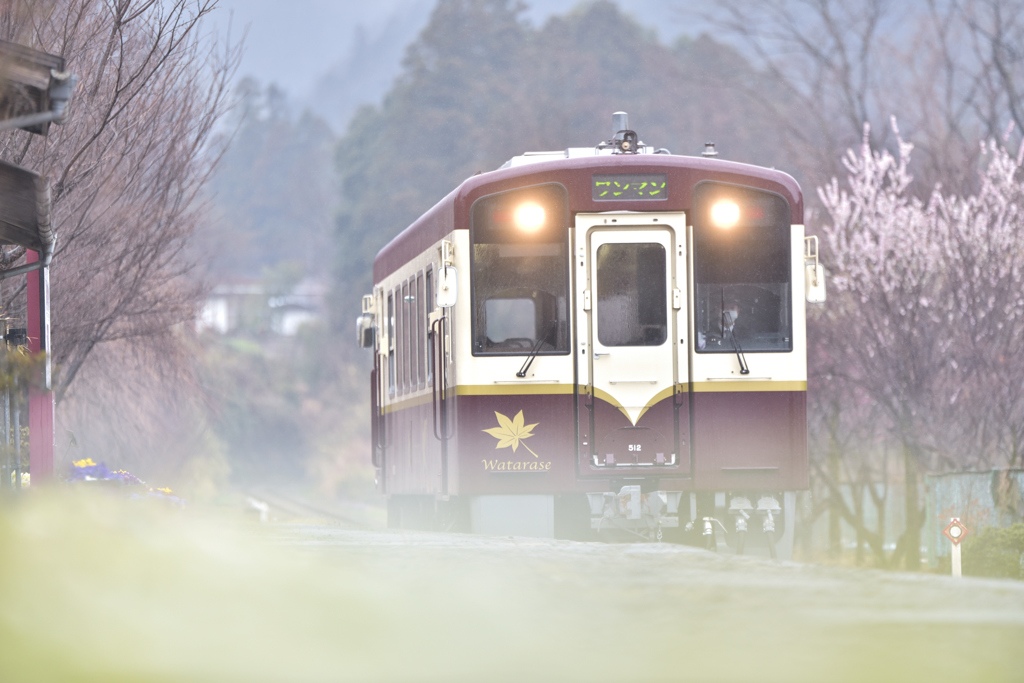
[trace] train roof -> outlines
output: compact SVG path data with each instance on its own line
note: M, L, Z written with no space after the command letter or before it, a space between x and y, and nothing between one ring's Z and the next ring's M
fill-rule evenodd
M563 152L528 153L511 159L499 169L475 175L467 179L397 236L380 251L374 261L374 281L378 282L454 230L469 229L469 209L477 199L496 193L544 183L559 183L568 190L570 210L574 213L621 211L649 211L655 208L650 201L593 201L590 175L595 172L618 173L663 173L669 175L669 198L657 203L657 211L690 211L692 202L692 188L700 181L713 181L747 186L778 193L789 202L792 224L803 224L803 197L800 187L791 176L778 170L713 158L683 156L660 153L619 154L603 153L593 148L572 148Z

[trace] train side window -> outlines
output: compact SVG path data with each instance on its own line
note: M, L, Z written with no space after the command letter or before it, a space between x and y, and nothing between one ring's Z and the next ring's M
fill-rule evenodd
M428 335L430 328L430 314L434 309L434 297L433 274L432 269L428 268L425 274L425 291L426 295L423 300L425 313L425 323L428 329ZM426 356L426 383L432 385L433 381L434 363L434 354L428 346ZM435 346L440 343L438 339L434 341Z
M388 352L388 361L389 395L394 396L396 392L396 359L395 354L396 348L394 299L393 294L389 292L387 299Z
M416 313L416 336L417 340L416 345L417 371L418 385L421 389L425 387L425 335L426 320L423 302L425 301L424 290L424 276L422 271L416 276L416 286L414 306Z
M412 376L410 371L414 355L411 342L412 336L412 325L410 319L410 299L408 282L402 282L402 319L403 331L402 335L403 355L403 387L406 392L410 391L413 384Z
M395 290L396 305L395 310L396 331L395 340L395 352L396 380L397 392L400 396L404 391L404 361L403 357L405 350L403 341L404 329L404 322L402 318L403 307L401 286L397 286Z
M410 390L415 391L419 386L419 374L420 356L418 352L420 332L418 311L419 307L418 299L416 295L416 279L414 275L409 280L409 294L407 300L409 308L409 380Z

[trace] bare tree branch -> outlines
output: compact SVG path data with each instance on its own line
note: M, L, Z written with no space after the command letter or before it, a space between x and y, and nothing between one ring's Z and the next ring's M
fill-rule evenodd
M54 359L61 369L55 395L62 401L97 347L109 342L142 344L169 353L175 342L174 326L194 318L204 286L191 275L193 266L184 248L207 210L201 191L221 150L211 147L213 127L229 106L228 85L238 61L239 49L206 32L204 20L216 5L216 0L43 0L6 0L0 19L0 37L62 55L69 69L81 76L68 123L53 127L47 140L18 131L0 137L0 155L39 171L53 180L53 210L58 239L52 270Z

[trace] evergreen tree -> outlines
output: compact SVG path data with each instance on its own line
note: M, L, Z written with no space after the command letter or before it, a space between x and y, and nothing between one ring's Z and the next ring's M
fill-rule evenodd
M214 240L224 257L213 264L216 275L260 277L264 270L285 262L300 263L308 275L325 271L328 265L324 256L330 237L330 226L334 209L334 174L331 155L334 139L326 122L307 111L294 118L289 106L287 95L273 83L264 88L252 79L244 79L235 90L239 103L235 113L234 136L211 182L217 219Z
M629 111L632 124L646 142L680 153L700 153L704 140L715 139L728 158L776 165L781 159L758 101L771 96L772 90L737 52L705 37L670 48L607 1L586 4L535 29L522 19L524 4L510 0L440 0L426 28L407 51L402 74L380 107L365 107L358 112L337 148L336 161L341 181L342 208L337 221L337 322L347 328L361 294L371 289L370 266L378 249L473 173L494 170L510 157L525 151L593 145L610 136L610 114L619 110Z

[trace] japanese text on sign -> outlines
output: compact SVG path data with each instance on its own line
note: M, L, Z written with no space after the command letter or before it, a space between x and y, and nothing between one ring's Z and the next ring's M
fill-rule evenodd
M615 175L592 175L592 198L597 201L638 201L663 200L667 199L667 174L619 174Z

